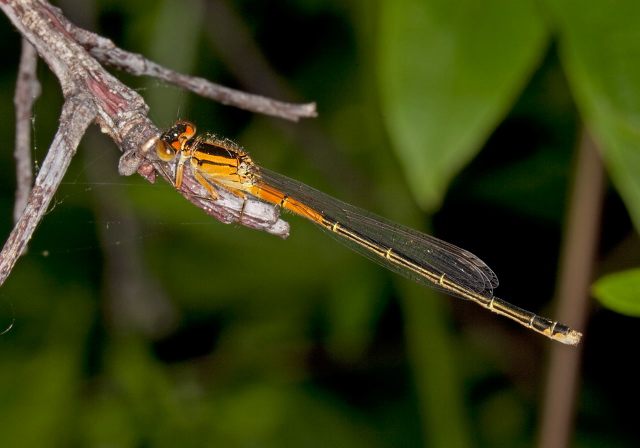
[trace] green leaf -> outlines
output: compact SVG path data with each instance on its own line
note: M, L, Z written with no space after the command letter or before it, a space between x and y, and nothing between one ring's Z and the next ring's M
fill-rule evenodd
M598 280L593 286L592 291L594 296L606 307L619 313L635 317L640 317L640 268L638 268L607 275Z
M379 66L383 110L391 140L404 166L409 183L419 202L426 208L435 208L441 200L449 182L475 154L508 110L538 64L546 46L547 36L543 21L531 1L490 0L479 3L474 1L450 2L443 0L388 0L382 2L380 19Z
M560 33L561 57L580 111L588 127L600 145L610 176L628 208L636 229L640 228L640 2L633 0L614 0L605 4L592 0L582 1L546 0L556 18Z

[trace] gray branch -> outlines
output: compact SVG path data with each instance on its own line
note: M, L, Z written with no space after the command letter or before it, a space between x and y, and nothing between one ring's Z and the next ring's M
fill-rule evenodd
M38 55L34 47L23 37L22 42L22 51L14 98L14 102L16 110L16 138L14 154L16 161L16 171L17 185L14 212L14 224L18 221L26 205L33 182L33 173L31 157L31 129L32 107L39 95L41 88L36 76L37 60Z
M54 193L57 189L88 126L96 118L96 109L92 100L85 95L69 96L64 103L60 120L60 126L49 149L30 195L25 209L17 222L0 254L0 284L3 284L45 213L50 203Z
M304 116L315 116L314 105L292 105L218 86L207 81L175 73L143 58L115 47L110 41L83 30L70 23L59 10L44 0L0 0L0 8L22 35L35 49L59 80L65 100L60 120L60 126L25 205L18 202L15 206L23 210L8 240L0 253L0 285L4 282L46 211L51 200L88 125L93 122L99 125L102 131L110 136L124 154L119 166L122 175L137 173L154 183L158 171L170 181L176 166L158 161L149 142L157 138L160 132L147 117L148 108L141 96L114 77L95 58L130 72L140 63L147 68L138 73L157 77L189 88L197 92L249 110L295 119ZM279 208L250 198L246 204L241 198L220 188L220 200L209 200L202 187L187 173L180 191L188 199L209 214L226 223L236 222L245 226L266 231L285 238L289 231L288 224L279 218ZM21 97L22 107L30 108L23 93ZM24 131L20 131L21 138L29 138ZM30 180L21 180L21 185L30 184ZM123 58L118 66L115 62L119 56ZM33 98L33 92L26 95Z
M173 71L154 62L139 54L128 52L118 47L110 40L70 24L69 31L79 44L86 48L89 53L102 63L137 76L147 76L156 78L191 91L201 96L215 100L223 104L237 107L252 112L265 114L298 122L299 118L317 117L316 103L298 104L279 101L259 95L252 94L233 89L214 83L202 78L190 76Z

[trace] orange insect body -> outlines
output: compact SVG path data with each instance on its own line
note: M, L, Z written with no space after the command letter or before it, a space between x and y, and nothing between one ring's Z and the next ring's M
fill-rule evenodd
M196 127L189 121L179 121L161 136L156 145L156 153L161 160L169 162L178 157L174 184L177 189L181 187L185 164L189 163L191 173L208 192L213 201L219 197L213 185L222 187L246 200L248 194L284 208L313 221L348 247L385 267L418 283L466 300L470 300L496 313L507 317L554 340L575 346L583 335L564 325L520 308L493 295L493 288L498 286L497 277L484 262L468 251L347 204L293 180L259 167L233 141L214 138L206 140L195 137Z

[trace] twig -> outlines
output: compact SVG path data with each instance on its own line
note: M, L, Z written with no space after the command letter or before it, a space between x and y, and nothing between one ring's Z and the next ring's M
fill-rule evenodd
M135 92L121 83L104 69L94 58L90 57L82 47L77 44L65 29L66 20L59 10L42 0L1 0L0 7L3 11L21 33L35 48L57 77L61 85L64 97L77 96L81 93L94 102L96 107L96 122L100 125L103 132L108 133L123 151L135 150L159 132L146 117L147 108L142 98Z
M148 143L158 136L159 130L146 118L147 106L138 94L122 84L83 50L81 55L99 68L99 76L89 76L89 84L90 92L116 111L122 106L135 103L138 107L139 118L126 118L123 124L132 127L126 130L126 136L120 143L110 130L111 126L100 123L104 131L110 134L119 145L125 154L120 158L119 171L121 175L130 175L137 172L151 182L155 181L157 172L166 173L168 166L156 157ZM195 182L186 181L180 191L186 198L212 216L224 223L236 222L247 227L264 231L285 238L289 235L289 224L279 219L279 210L276 206L268 205L251 198L247 202L223 189L218 190L221 199L214 201L206 200L199 185ZM71 32L88 36L100 37L81 29L70 23L59 10L43 2L52 18L57 19L66 36L72 39ZM127 59L127 52L118 53L114 52ZM171 179L165 176L165 180L171 183ZM161 67L149 61L154 67ZM103 42L109 39L100 38ZM71 41L77 46L76 40Z
M237 107L248 111L270 115L290 120L297 121L301 118L317 116L315 103L299 104L288 103L279 101L259 95L251 94L233 89L214 83L202 78L185 75L169 69L149 60L142 55L126 51L116 46L111 40L70 24L68 30L80 45L86 48L88 52L98 60L110 66L137 76L150 76L187 89L201 96L216 100L223 104Z
M3 284L46 211L48 206L64 175L83 135L89 125L95 118L97 112L92 100L84 95L69 97L64 103L60 120L60 126L44 161L28 200L27 205L0 254L0 285Z
M560 272L560 282L558 293L561 299L557 313L558 319L575 328L584 329L587 323L588 303L597 249L604 192L604 168L595 144L585 129L581 139L566 233L567 241L563 250ZM538 446L548 448L569 446L572 431L577 388L579 379L579 369L583 346L570 348L555 343L551 349Z
M75 150L86 126L84 122L76 119L69 121L76 116L68 110L82 99L82 109L90 119L87 124L94 120L114 141L124 153L120 166L122 174L132 174L137 171L150 181L154 182L160 162L154 159L151 145L144 144L159 136L159 131L146 116L148 108L140 95L120 82L110 74L81 46L76 42L68 30L75 29L59 10L43 0L0 0L0 8L24 37L31 43L59 80L66 101L58 134L45 161L48 161L47 172L41 172L29 197L29 202L1 253L0 285L5 280L16 261L16 248L22 251L44 213L68 165L68 159L59 155L61 142L66 141L69 154ZM251 201L243 210L244 202L241 198L221 192L222 201L194 200L193 195L203 194L198 189L188 190L191 183L187 181L182 192L208 213L224 222L236 222L249 227L265 230L283 237L288 236L288 224L279 219L277 207ZM82 123L82 132L78 133L78 123Z
M16 198L14 208L14 223L17 222L26 206L29 195L33 182L33 173L31 159L31 130L32 108L34 103L40 94L41 88L36 76L37 60L37 53L35 49L27 40L22 38L22 51L14 99L14 103L16 110L16 139L14 153L16 161L16 175L17 181Z

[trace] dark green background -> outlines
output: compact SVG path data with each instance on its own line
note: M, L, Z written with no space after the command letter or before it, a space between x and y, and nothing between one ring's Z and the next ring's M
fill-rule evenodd
M14 326L0 337L0 446L192 447L296 447L533 446L540 419L547 355L551 341L470 303L431 293L347 250L303 219L284 213L292 232L286 241L262 232L216 222L175 193L170 185L117 176L118 148L95 128L86 137L35 237L0 292L1 327ZM68 1L59 4L73 21L109 37L118 45L176 70L279 99L317 102L320 117L294 124L226 107L159 82L114 72L123 82L137 89L150 105L150 118L162 129L180 117L196 122L200 129L238 140L259 164L359 206L437 236L474 252L492 267L503 282L496 294L522 307L552 317L554 291L579 133L584 124L601 138L615 182L608 190L602 221L602 237L597 276L637 264L637 244L627 208L637 215L634 180L640 89L638 10L630 0L600 11L597 2L474 2L333 0L225 1L235 19L223 15L214 2L192 0ZM630 447L638 444L638 322L593 304L584 344L573 447ZM4 53L0 74L0 129L5 138L0 181L0 229L4 238L10 233L15 179L12 155L14 132L12 100L21 36L5 18L0 33ZM38 70L44 91L35 108L33 156L37 170L55 131L62 99L58 83L43 63ZM256 54L239 45L247 35ZM610 29L622 30L613 40L604 39Z

